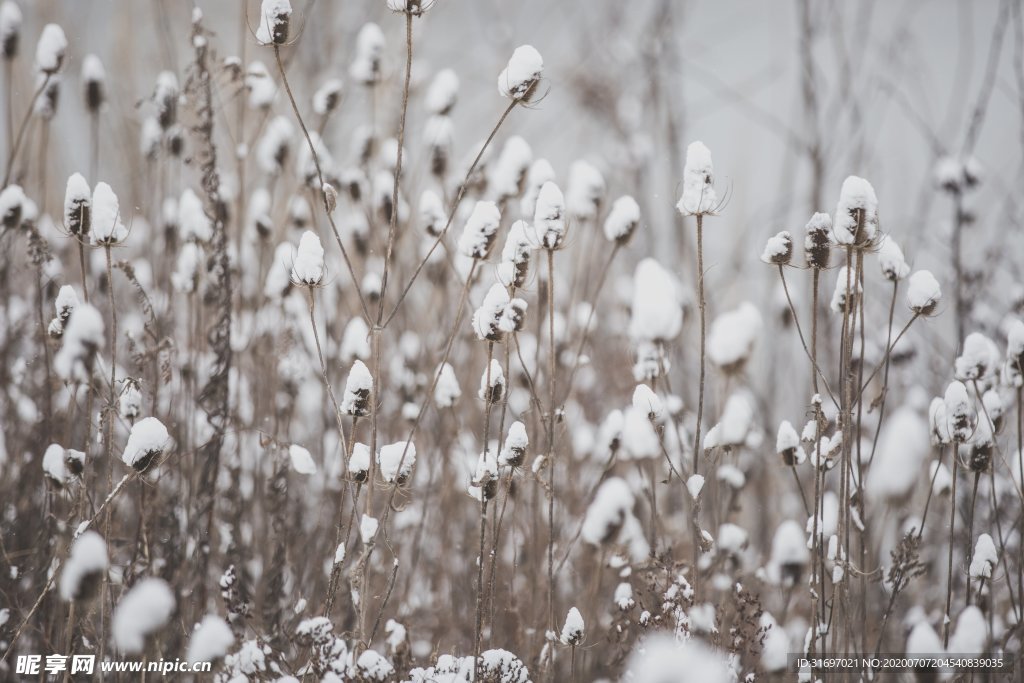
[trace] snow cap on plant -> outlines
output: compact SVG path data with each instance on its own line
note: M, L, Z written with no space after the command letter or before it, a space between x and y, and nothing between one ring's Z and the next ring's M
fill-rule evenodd
M615 200L612 205L604 224L604 235L608 241L623 245L628 243L640 223L640 207L633 197L626 195Z
M157 77L153 97L157 110L157 122L160 128L166 131L177 122L177 109L179 94L179 86L177 76L172 71L162 71Z
M106 72L100 59L94 54L88 54L82 61L81 78L83 85L83 96L87 111L97 113L106 101Z
M787 231L782 231L768 239L761 256L762 261L769 264L780 265L788 265L791 261L793 253L793 244L791 234Z
M90 380L97 352L104 345L104 325L102 316L96 308L89 304L82 304L75 307L64 327L62 347L54 357L54 368L58 376L69 382L84 383Z
M91 225L90 237L93 244L105 246L118 244L128 237L128 230L123 224L120 212L118 198L109 185L101 181L96 184L92 194Z
M506 141L496 161L492 166L489 173L489 185L494 195L498 201L505 201L519 195L521 191L529 168L532 162L532 150L527 142L521 136L511 136Z
M838 269L836 284L830 304L830 308L834 313L839 314L847 310L852 311L856 308L857 297L861 295L863 291L861 283L857 281L855 274L844 265ZM853 302L848 300L848 295L852 295Z
M289 462L293 470L299 474L308 475L316 474L317 468L315 463L309 450L297 444L291 444L288 449Z
M352 453L348 465L348 472L355 482L365 482L368 476L369 469L371 464L370 449L366 444L357 442L353 447Z
M146 471L157 457L164 453L170 442L170 436L165 426L156 417L147 417L135 423L132 427L124 450L122 454L122 462L140 472Z
M641 408L634 405L624 411L621 438L623 453L626 458L637 460L658 457L661 452L661 444L657 433L649 417L650 409L646 407Z
M405 484L409 479L416 461L416 446L411 442L402 441L382 446L379 451L377 460L380 472L384 480L390 483Z
M488 501L496 497L499 473L499 463L489 451L484 451L479 455L476 467L468 488L469 495L481 502Z
M640 383L635 388L632 397L632 405L637 408L645 412L649 420L653 422L659 422L665 417L665 406L660 398L648 385Z
M501 95L517 102L529 102L532 98L543 73L543 60L539 52L530 45L523 45L515 49L505 68L498 77L498 88Z
M63 488L68 482L70 478L70 474L67 470L65 460L65 449L58 444L50 444L44 453L42 461L42 466L44 474L49 482L57 489Z
M564 197L558 186L552 181L547 181L542 185L536 199L534 215L534 221L532 227L534 241L538 247L550 250L556 250L563 246L567 230Z
M569 171L568 182L565 200L567 210L572 217L578 220L587 220L596 218L603 199L606 187L604 178L600 171L595 166L584 160L577 160L571 164Z
M260 22L256 32L256 41L262 45L282 45L287 42L289 34L289 28L292 11L290 0L262 0L260 12Z
M907 292L907 305L914 313L926 316L931 315L935 310L941 298L941 290L938 282L929 270L920 270L913 273L910 277Z
M982 333L975 332L968 335L964 341L962 353L955 359L955 377L962 381L976 381L988 379L999 367L999 353L995 344Z
M323 83L314 93L312 100L313 111L319 116L323 117L328 115L336 109L341 100L343 88L343 83L341 79L335 78L330 78Z
M929 425L932 444L936 445L949 444L952 438L949 422L946 411L946 404L942 397L934 397L929 406Z
M501 466L505 466L518 467L524 462L527 449L529 445L529 440L524 423L520 421L515 421L510 426L504 444L499 455L498 461Z
M585 633L584 621L582 615L574 605L569 611L561 631L560 640L562 644L574 646L579 645L583 640Z
M0 51L5 62L17 56L23 17L19 6L12 0L4 0L0 5Z
M805 250L808 266L818 269L824 269L828 267L830 258L832 239L832 220L828 213L818 212L813 215L805 227Z
M583 541L596 546L618 543L628 546L630 558L636 562L644 561L649 551L649 546L645 540L642 526L632 512L635 498L626 481L619 477L612 476L602 482L586 512L580 534Z
M69 177L67 183L64 204L64 228L72 235L83 238L91 232L91 213L92 193L86 180L81 174L76 172Z
M0 193L0 221L5 229L17 228L20 225L23 212L28 200L20 186L16 184L11 184L4 188Z
M459 78L453 69L446 69L439 70L432 80L427 90L425 98L425 105L428 112L435 115L450 115L457 101L459 86Z
M869 182L857 176L849 176L844 180L837 205L833 227L833 232L836 242L841 246L866 247L872 245L876 239L878 228L878 201L873 188Z
M58 292L55 302L55 311L57 319L63 324L67 322L73 311L79 304L79 299L73 287L69 285L63 285Z
M256 110L266 110L272 105L277 95L278 88L266 65L258 60L253 60L247 67L244 77L245 88L248 92L248 98L247 102L249 107Z
M779 525L773 538L771 550L771 564L778 573L779 582L785 585L794 585L799 582L801 576L809 561L810 557L803 531L800 524L792 520L786 520Z
M506 382L501 365L496 359L492 359L488 367L481 375L480 388L478 394L479 398L487 402L496 403L501 401L505 393Z
M386 0L386 4L389 10L399 13L408 13L414 16L421 16L433 6L435 0Z
M452 407L461 395L461 389L456 375L452 366L446 362L440 367L437 383L434 390L434 396L435 404L440 408L448 408Z
M910 273L910 267L906 262L902 251L899 246L890 235L883 235L878 245L877 256L881 270L885 278L893 282L897 282L907 277Z
M717 447L731 448L741 446L746 442L754 423L754 410L752 398L747 390L738 390L728 397L719 420L707 433L704 438L703 447L706 450Z
M349 72L353 80L365 86L372 86L380 81L382 67L381 62L385 46L385 40L383 32L376 23L368 22L360 29L356 41L356 55Z
M213 238L213 225L206 213L201 198L190 188L186 188L182 193L178 203L178 219L182 240L186 242L191 241L206 243Z
M141 414L142 408L142 395L140 390L138 381L133 378L129 377L124 379L122 389L119 395L119 414L124 420L133 421Z
M651 257L639 262L634 276L632 312L629 333L634 342L664 343L675 338L682 329L683 313L676 278Z
M36 66L41 73L51 76L59 71L63 63L68 43L63 29L57 24L51 23L44 26L37 44L36 55Z
M520 204L520 209L523 216L531 217L535 214L537 198L543 185L549 181L555 181L556 175L553 168L548 160L541 158L534 161L527 172L523 194Z
M725 657L706 645L698 638L677 639L671 632L656 632L637 643L627 663L627 669L632 681L647 683L729 683L736 679Z
M314 287L320 285L323 279L325 267L324 260L324 250L318 237L313 231L305 231L301 237L298 249L295 255L291 273L291 279L294 284Z
M756 307L751 302L744 302L736 309L722 314L716 318L711 327L707 342L709 360L727 372L734 372L740 369L750 356L763 328L762 318Z
M806 459L806 455L800 443L799 438L792 424L788 420L783 420L780 424L777 434L776 445L776 451L782 458L784 464L788 466L792 466L800 464Z
M714 186L714 176L713 165L710 151L701 141L695 141L688 146L683 174L683 189L682 194L676 206L679 212L684 216L695 215L714 215L720 206Z
M466 223L458 244L459 251L466 257L477 259L486 259L490 254L501 219L501 214L496 204L489 201L478 201L474 207Z
M261 170L267 174L276 175L281 172L290 154L292 141L294 136L294 127L290 120L283 115L272 118L268 123L264 132L256 146L256 161Z
M372 376L367 367L361 360L354 360L347 379L344 393L340 408L343 413L356 417L366 417L370 411L370 398L373 386Z
M947 387L944 397L945 409L948 426L948 431L952 440L957 443L964 443L970 438L974 430L973 422L974 417L966 386L961 381L953 381Z
M991 536L986 533L982 533L978 538L971 563L970 562L969 572L971 579L991 579L993 571L998 563L998 554L995 545Z
M524 221L520 220L513 223L506 237L497 271L498 280L507 287L522 287L526 282L531 254L533 247L528 236L529 225Z
M60 577L59 588L60 597L66 602L91 600L97 593L109 564L106 542L96 531L88 530L73 541L68 559L65 563Z
M171 618L176 604L173 592L166 582L157 578L144 578L134 585L121 599L114 612L111 625L113 640L118 650L127 654L135 654L143 651L147 637L165 626Z
M234 642L234 636L230 627L225 620L218 616L211 614L206 614L193 632L190 638L185 658L191 663L218 661L225 656Z

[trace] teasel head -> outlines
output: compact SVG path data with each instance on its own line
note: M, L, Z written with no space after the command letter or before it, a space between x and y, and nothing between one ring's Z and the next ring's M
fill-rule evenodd
M827 213L819 212L814 214L806 225L805 250L808 267L821 270L827 268L829 264L832 241L831 237L832 225L831 217Z
M68 233L78 238L84 239L89 235L91 228L91 202L92 192L85 178L79 173L74 173L69 178L67 182L64 206L64 226Z
M81 74L83 87L83 96L86 110L95 115L106 103L106 74L102 63L96 55L90 54L83 59Z
M177 109L179 94L179 87L176 75L170 71L163 71L158 75L153 95L153 99L157 109L157 121L161 129L166 131L177 122Z
M0 53L5 61L13 60L18 54L19 43L22 24L22 14L18 5L12 0L5 0L0 6Z
M276 46L285 45L288 41L292 8L289 0L263 0L260 11L260 22L256 34L257 41L264 46L272 44Z
M766 263L776 265L787 265L791 262L793 254L793 244L791 234L787 231L781 231L768 240L762 253L761 260Z

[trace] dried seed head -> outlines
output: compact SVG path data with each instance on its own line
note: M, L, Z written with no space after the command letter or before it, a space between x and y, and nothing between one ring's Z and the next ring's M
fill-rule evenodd
M92 194L85 178L79 173L74 173L69 178L67 182L64 206L64 227L72 235L83 238L91 232L91 208Z
M356 417L364 417L370 414L370 400L373 384L373 379L366 365L361 360L355 360L352 366L347 379L344 396L341 402L340 408L343 413Z
M529 102L534 95L543 72L543 60L539 52L533 47L529 45L522 45L515 50L506 67L500 74L498 78L498 88L501 95L517 102Z
M856 176L848 176L843 184L836 210L833 231L836 242L841 245L863 248L873 245L877 237L878 229L878 201L873 188L869 182Z
M780 265L788 265L791 261L793 253L793 244L791 234L787 231L782 231L767 240L761 259L762 261L769 264Z
M20 225L27 199L20 185L12 184L0 191L0 223L5 228L12 229Z
M806 225L805 249L808 266L812 268L823 269L828 267L830 258L832 223L831 217L827 213L820 212L814 214Z
M910 276L907 292L907 305L916 314L928 316L934 313L941 298L941 290L938 282L929 270L919 270Z
M22 14L18 5L12 0L4 0L0 6L0 51L4 60L12 60L18 53L19 42L22 23Z
M90 113L97 113L105 103L106 97L106 74L102 63L96 55L90 54L83 59L81 75L83 86L83 95L86 108Z
M67 40L62 28L56 24L51 23L46 25L42 30L36 50L36 66L42 74L51 75L59 71L63 63L67 46Z
M640 221L640 207L634 198L628 195L620 197L614 201L604 224L604 234L607 240L622 245L627 244L639 225Z
M161 129L165 131L177 122L177 107L179 95L179 89L177 77L173 72L163 71L158 75L153 95L153 99L157 109L157 121Z
M282 45L287 43L292 9L289 0L263 0L260 12L260 22L256 34L257 41L262 45Z

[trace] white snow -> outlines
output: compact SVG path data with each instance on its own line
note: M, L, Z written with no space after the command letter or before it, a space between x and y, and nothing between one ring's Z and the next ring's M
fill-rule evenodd
M672 340L680 333L683 321L683 312L676 278L652 258L646 258L639 263L636 270L633 283L632 315L630 323L629 333L634 342L646 342L659 343Z
M167 428L155 417L147 417L135 423L132 427L124 450L122 454L122 461L129 467L146 467L151 456L161 454L168 445L170 438Z
M929 426L933 444L948 444L952 438L947 414L945 401L939 397L934 397L929 406Z
M178 203L178 221L180 226L182 239L187 242L193 240L205 243L210 241L213 236L213 224L205 212L202 201L192 189L186 188L182 193Z
M498 280L507 287L522 287L525 283L531 254L533 247L528 236L529 226L525 221L520 220L513 223L509 230L502 250L500 262L497 271Z
M318 236L314 232L306 230L302 235L292 266L291 279L296 284L310 286L317 286L322 282L325 268L324 259L325 253Z
M498 460L501 466L517 466L522 464L525 458L526 450L529 445L529 441L525 425L522 421L515 421L510 426L502 449L500 452Z
M762 318L756 307L751 302L744 302L737 309L722 314L716 318L711 327L707 342L708 356L712 362L722 368L733 369L748 359L763 328Z
M86 180L81 174L76 172L69 176L67 183L64 204L64 227L71 234L77 236L83 236L90 232L91 218L91 197L92 193Z
M841 245L855 245L860 246L874 242L878 227L878 201L873 188L869 182L857 176L849 176L844 180L835 212L833 231L835 241Z
M534 216L532 227L534 242L538 247L551 250L560 248L563 244L566 234L565 200L561 191L556 183L549 180L542 185L536 198Z
M734 680L725 658L696 638L681 640L667 632L657 632L637 642L627 663L627 680L643 683L730 683Z
M535 85L541 77L543 69L543 60L539 52L533 47L529 45L523 45L515 49L505 68L498 77L498 88L501 95L515 101L529 98Z
M194 292L198 282L198 278L203 262L203 251L195 242L187 242L180 247L174 271L171 275L171 283L175 290L187 294Z
M771 555L771 564L780 569L789 566L804 566L809 562L810 556L803 530L800 524L792 520L786 520L778 526L772 540Z
M518 196L527 172L532 162L532 151L528 143L521 136L512 136L507 139L497 160L493 165L489 174L489 188L499 200L503 200Z
M962 611L957 620L955 628L950 638L948 652L955 653L959 656L969 657L981 655L985 650L987 642L988 627L987 620L982 612L978 607L971 605Z
M83 585L83 581L96 579L97 575L105 572L109 564L107 553L107 545L101 536L94 531L89 530L76 538L73 542L68 560L64 563L59 585L59 591L63 600L68 601L77 600L87 596L83 594L87 587Z
M79 304L79 299L73 287L69 285L62 285L55 300L55 308L56 316L62 320L67 320L73 311Z
M24 207L28 200L20 186L16 184L11 184L4 188L0 193L0 220L5 227L16 227L20 220L24 211Z
M868 493L873 498L896 502L903 500L921 480L922 468L930 452L929 426L925 419L909 406L901 406L883 424L874 460L867 474L865 485Z
M631 585L625 582L620 582L616 588L614 594L614 601L620 610L626 611L632 608L635 604L633 597L633 591Z
M462 234L458 242L458 248L460 253L469 258L484 259L488 257L501 221L501 214L496 204L489 201L478 201L474 207L466 223Z
M565 205L570 215L577 220L588 220L596 218L606 189L604 177L595 166L584 160L577 160L570 165L567 188L565 195Z
M120 212L118 198L109 185L102 181L97 183L93 191L92 199L91 238L93 244L102 245L112 245L122 242L128 235L128 230L123 224Z
M372 85L380 79L381 60L385 47L385 40L383 32L376 23L369 22L361 27L356 40L356 55L349 72L353 80L364 85Z
M631 406L625 411L622 429L622 439L623 456L632 459L657 458L661 453L660 440L650 419L648 409Z
M169 620L175 608L175 597L167 583L159 578L144 578L134 585L120 601L114 612L111 627L114 642L119 651L128 654L136 654L143 651L146 637L162 628Z
M626 195L616 199L613 203L603 226L604 234L607 240L621 244L627 243L639 225L640 219L640 206L633 197Z
M17 3L12 0L6 0L0 4L0 45L7 46L11 40L16 41L20 31L23 19L21 11Z
M63 343L61 348L54 357L54 368L58 375L66 381L81 382L88 382L94 356L104 343L104 324L102 316L96 308L89 304L82 304L74 308L64 326Z
M480 399L490 402L500 400L504 393L505 379L501 365L496 359L492 359L487 369L482 373L478 395Z
M351 319L344 331L340 351L340 358L343 363L350 363L357 358L365 360L370 358L371 354L369 339L370 330L362 317L358 316Z
M296 444L291 444L288 450L289 458L292 469L299 474L308 475L316 474L317 468L310 452L305 448Z
M710 151L701 141L694 141L688 146L683 174L683 187L682 194L677 204L678 211L684 215L715 214L718 208L718 200L714 185L714 176L712 160Z
M909 656L914 655L920 655L933 656L940 655L944 650L942 641L932 626L926 620L921 620L914 625L908 636L905 650L905 654Z
M585 627L583 618L577 607L573 606L568 612L563 627L561 631L560 640L562 644L575 646L581 643L585 634Z
M158 74L155 85L153 97L158 109L158 120L159 128L165 129L175 122L179 92L179 85L176 75L170 71L163 71Z
M283 164L288 156L291 144L295 134L293 125L288 117L280 115L271 119L266 125L266 129L256 145L256 158L257 164L262 171L268 174L274 175L280 172Z
M948 384L944 397L945 408L948 424L948 431L954 441L963 442L969 439L973 433L973 413L966 386L961 381L955 381Z
M786 668L788 661L788 654L791 649L788 637L784 628L779 625L770 613L764 612L761 616L759 622L760 627L766 632L761 653L761 665L769 674L782 672Z
M920 270L913 273L910 277L907 290L907 303L909 308L916 313L927 315L931 313L941 299L941 290L938 282L929 270Z
M407 481L412 472L416 459L416 448L412 442L403 441L381 446L378 456L379 470L385 481L403 483Z
M626 481L618 477L610 477L601 484L586 512L581 530L583 540L593 545L616 542L628 545L631 558L636 562L644 561L649 550L638 520L633 516L634 497Z
M998 369L1000 358L999 350L994 343L982 333L975 332L968 335L964 341L962 352L955 362L955 375L958 380L965 381L982 380Z
M50 444L45 451L42 461L42 467L45 474L57 485L62 486L66 484L70 476L64 461L65 449L57 444Z
M663 402L653 390L647 384L638 384L635 388L632 397L632 405L641 410L647 415L649 419L655 422L659 422L665 417L665 410Z
M906 278L910 273L910 266L906 263L902 250L890 235L884 235L880 240L877 251L877 257L881 271L886 279L895 282Z
M448 68L438 71L432 80L427 90L424 102L427 111L435 115L446 115L450 113L457 100L459 85L459 79L454 70Z
M370 447L363 443L356 443L353 447L348 467L351 475L359 480L363 479L368 472L371 464Z
M508 293L503 285L495 283L488 291L482 303L473 314L471 324L479 340L496 340L501 337L499 323L510 300Z
M336 78L332 78L325 81L315 92L312 99L313 108L315 113L320 116L325 116L337 107L343 90L343 84L341 80Z
M532 218L535 214L537 198L543 185L549 181L555 181L556 175L553 168L548 160L541 158L534 161L528 170L522 199L520 203L520 209L523 216Z
M977 540L969 570L970 577L974 579L980 579L982 578L991 579L993 571L998 564L998 554L992 537L986 533L982 533Z
M434 393L434 398L436 405L440 408L447 408L452 407L461 395L461 389L453 367L448 363L444 363L439 370L439 374Z
M376 518L363 514L360 520L360 537L364 545L368 545L376 535L380 524Z
M432 236L436 236L440 235L446 224L446 216L441 198L433 190L426 190L421 194L418 207L420 218L420 222L427 233Z
M207 614L193 632L189 642L186 658L191 663L216 661L225 656L234 642L234 636L228 624L221 617L211 614Z
M256 41L262 45L279 44L287 43L289 23L292 10L289 0L262 0L259 25L256 32Z
M44 26L37 44L35 60L37 68L45 74L53 74L61 69L68 43L64 31L59 25L51 23Z
M369 414L369 397L373 387L372 375L366 365L360 360L354 360L347 379L344 393L340 408L345 414L362 417Z
M266 109L272 105L277 95L278 88L266 65L258 60L253 60L247 67L244 77L244 83L248 93L248 106L253 109Z
M793 244L791 234L787 231L781 231L767 240L761 256L761 260L766 263L773 264L788 264L792 258L793 250Z
M705 479L702 475L694 474L687 479L686 484L687 489L694 501L698 499L703 488L704 487Z
M745 442L753 424L754 410L751 395L745 390L739 390L729 396L718 423L712 427L705 436L703 446L705 450L717 447L739 446Z
M748 532L740 526L732 523L724 523L719 528L717 540L717 545L720 550L729 554L738 555L746 546L748 542L749 536Z
M92 85L96 85L102 87L106 80L106 73L103 64L97 55L90 53L83 59L81 71L81 76L82 80L87 86Z

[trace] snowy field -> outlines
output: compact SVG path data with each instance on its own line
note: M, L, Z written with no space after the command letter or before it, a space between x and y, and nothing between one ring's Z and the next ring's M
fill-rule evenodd
M335 0L0 0L0 623L0 681L91 680L152 680L423 683L710 683L764 680L1018 680L1024 668L1024 24L1022 2L783 2Z

